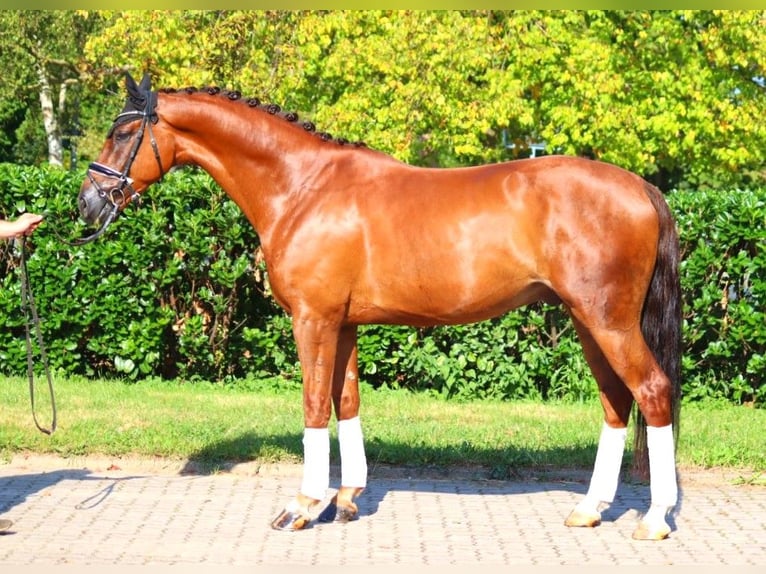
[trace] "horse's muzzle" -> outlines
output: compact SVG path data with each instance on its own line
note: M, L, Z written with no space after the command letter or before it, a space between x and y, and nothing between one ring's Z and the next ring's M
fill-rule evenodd
M101 225L107 217L113 210L114 206L96 187L89 185L82 188L78 196L78 206L81 218L86 223L90 225Z

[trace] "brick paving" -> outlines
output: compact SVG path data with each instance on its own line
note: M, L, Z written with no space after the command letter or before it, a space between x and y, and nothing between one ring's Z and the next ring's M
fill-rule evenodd
M587 488L586 477L570 480L552 478L500 481L464 476L411 476L406 469L371 470L369 487L359 500L360 520L346 524L314 524L302 532L277 532L268 525L301 483L299 467L228 471L215 474L187 474L169 463L129 464L119 461L34 460L17 458L0 466L0 517L15 521L10 532L0 535L0 565L251 565L336 566L399 565L407 566L580 565L711 565L766 566L766 488L721 479L682 481L682 503L671 523L675 531L663 542L641 542L630 539L641 512L647 507L649 494L647 485L621 484L615 503L603 513L603 525L594 529L571 529L562 525L566 516ZM337 488L337 476L330 483Z

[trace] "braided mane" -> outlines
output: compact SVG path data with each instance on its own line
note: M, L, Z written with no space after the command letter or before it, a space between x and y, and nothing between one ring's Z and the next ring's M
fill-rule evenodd
M313 122L309 121L299 121L299 117L297 113L291 111L287 112L282 110L278 104L261 102L259 98L243 98L240 92L235 90L227 90L214 86L209 86L204 88L188 87L182 89L168 88L163 88L158 91L165 93L182 93L191 94L203 92L209 95L225 97L232 101L240 101L251 108L259 109L265 112L283 119L300 127L307 132L312 133L324 141L330 142L334 142L341 145L351 145L355 147L367 147L365 143L361 141L351 141L345 138L336 138L327 132L317 131Z

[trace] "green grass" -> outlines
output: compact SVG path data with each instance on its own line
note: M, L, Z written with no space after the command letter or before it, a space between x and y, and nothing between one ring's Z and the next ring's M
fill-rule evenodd
M268 381L225 387L202 383L188 384L154 381L131 383L54 378L59 427L51 436L39 432L33 424L26 378L0 378L0 457L7 459L18 453L54 454L65 457L83 456L156 457L193 461L213 468L223 463L250 461L265 463L296 463L302 460L302 426L301 387L293 382ZM423 467L479 467L488 469L493 477L504 478L523 471L567 468L592 469L602 412L598 402L584 404L486 401L450 402L422 394L362 388L362 414L369 464ZM682 468L722 468L748 474L766 472L766 410L715 403L684 404L677 461ZM39 380L36 389L37 416L42 426L49 426L50 412L45 385ZM337 463L337 443L333 441L332 458Z

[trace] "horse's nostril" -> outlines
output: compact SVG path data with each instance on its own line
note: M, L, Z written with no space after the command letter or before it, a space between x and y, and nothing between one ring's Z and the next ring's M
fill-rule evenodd
M88 210L88 203L86 199L81 195L78 200L78 205L81 216L85 216Z

